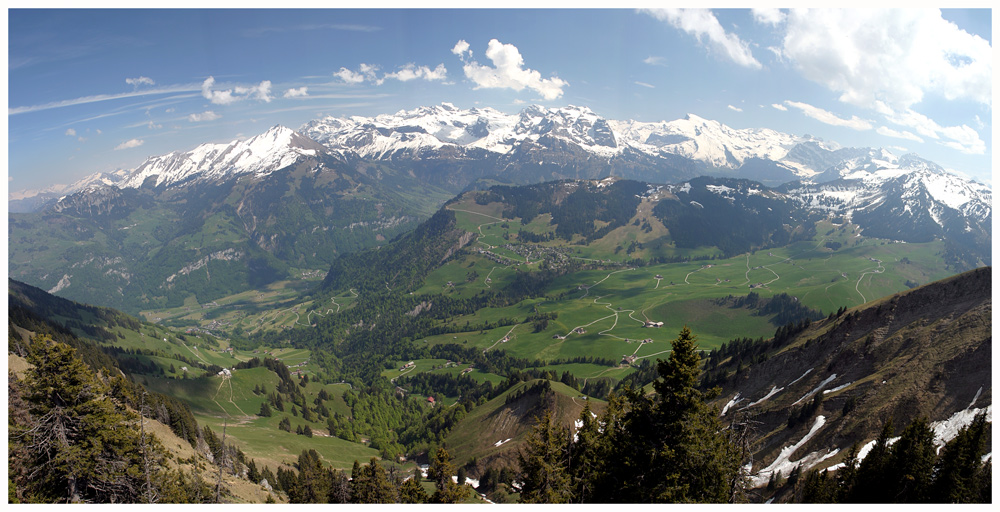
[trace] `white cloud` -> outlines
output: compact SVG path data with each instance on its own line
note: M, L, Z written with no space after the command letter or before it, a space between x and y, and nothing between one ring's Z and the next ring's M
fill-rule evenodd
M295 88L289 89L284 93L283 97L288 98L301 97L308 96L307 86L303 86L297 89Z
M133 86L133 87L137 87L141 85L147 85L151 86L156 84L151 78L141 76L136 78L126 78L126 83Z
M173 107L165 109L166 114L167 113L171 113L175 112L176 109Z
M955 24L943 19L938 9L837 9L807 10L793 9L788 14L782 51L807 79L819 83L840 94L841 102L873 109L876 102L883 102L895 110L903 110L921 102L928 93L939 95L948 100L963 99L991 105L992 48L987 40L959 29Z
M676 28L680 29L694 36L713 53L717 53L742 66L757 69L763 68L761 64L753 57L748 44L735 35L726 32L712 12L707 9L684 9L669 8L665 9L648 9L644 11L659 20L667 22Z
M655 86L651 84L643 82L637 81L634 82L634 83L641 86L649 88L655 88Z
M785 111L787 111L787 107L786 107L783 105L775 103L775 104L770 105L774 108L778 110Z
M910 109L898 112L894 111L884 104L879 103L876 110L884 115L886 119L895 124L906 127L912 128L919 134L931 139L938 140L943 138L952 140L939 143L947 147L969 154L985 154L986 145L976 130L966 125L945 127L924 115Z
M364 82L365 78L363 74L354 72L343 67L341 67L339 71L334 73L334 75L342 80L347 83L352 84L358 84Z
M359 84L368 81L380 86L388 79L394 79L404 82L416 79L422 79L430 81L443 81L447 75L447 71L443 63L432 69L427 66L418 66L412 62L401 67L395 72L384 73L380 78L377 74L380 66L361 63L357 72L353 71L343 67L333 75L350 84Z
M147 127L151 130L156 129L160 129L162 128L162 124L156 124L152 121L148 121Z
M270 93L271 83L268 79L255 86L237 86L232 89L220 90L212 90L215 83L214 77L210 76L201 85L202 96L214 104L226 105L246 99L256 99L260 101L267 102L271 101Z
M751 9L755 22L763 24L778 25L785 21L785 14L780 9L774 8L753 8Z
M849 119L844 119L839 117L831 112L808 104L786 100L783 104L799 109L807 116L829 125L845 127L860 131L869 130L873 128L871 122L854 116Z
M545 100L553 100L562 96L564 87L569 86L567 82L555 76L543 80L539 71L523 68L524 61L518 49L513 44L504 44L495 39L491 39L487 46L486 56L492 62L494 67L480 64L475 61L467 61L463 58L465 76L476 84L475 89L486 88L508 88L518 91L528 88L538 92ZM454 49L458 49L464 41L460 41Z
M738 112L743 112L743 109L738 107L736 107L730 104L731 105L727 105L727 109L728 108L731 110Z
M404 82L420 78L430 81L439 80L444 80L447 75L447 71L443 63L439 65L433 70L426 66L416 66L412 62L400 68L396 73L387 73L376 83L381 84L386 79L395 79Z
M875 131L882 135L897 138L915 141L921 143L925 142L923 139L909 131L899 131L883 126L878 127Z
M76 132L75 129L71 128L70 128L66 130L65 135L70 136L76 136Z
M131 139L120 144L113 149L116 150L120 150L138 147L143 145L144 141L140 139Z
M221 118L221 116L213 111L207 111L202 113L193 113L188 116L189 122L203 122L212 121Z
M657 66L666 66L666 59L661 56L650 56L643 60L645 64Z
M453 54L457 55L462 58L466 58L466 53L468 53L467 57L471 58L472 54L470 49L470 45L464 40L459 40L456 44L451 51Z
M77 140L82 143L83 142L84 142L88 139L80 135Z

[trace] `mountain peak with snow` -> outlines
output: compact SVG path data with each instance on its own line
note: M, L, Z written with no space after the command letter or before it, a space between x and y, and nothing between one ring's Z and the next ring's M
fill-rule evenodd
M263 133L243 140L236 140L223 144L203 144L187 152L179 151L164 155L150 157L118 185L127 188L138 188L152 178L154 186L168 186L195 181L219 180L238 175L251 174L262 176L290 165L303 156L315 156L325 150L320 144L284 126L276 125Z

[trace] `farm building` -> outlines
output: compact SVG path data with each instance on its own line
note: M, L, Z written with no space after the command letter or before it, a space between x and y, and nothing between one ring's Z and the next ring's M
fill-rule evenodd
M659 328L663 327L664 323L662 322L653 321L649 321L647 320L644 325L644 327L649 328Z

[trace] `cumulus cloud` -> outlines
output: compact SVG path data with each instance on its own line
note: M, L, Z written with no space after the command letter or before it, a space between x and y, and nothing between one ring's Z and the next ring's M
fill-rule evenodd
M920 143L924 143L924 139L923 139L909 131L899 131L883 126L878 127L875 131L882 135L890 137L910 140L915 141Z
M343 67L333 75L350 84L360 84L367 81L379 85L383 85L387 79L394 79L404 82L416 79L422 79L430 81L443 81L447 75L447 71L443 63L432 69L427 66L419 66L411 62L401 67L395 72L387 72L378 77L379 66L361 63L357 72Z
M778 110L785 111L789 110L784 105L775 103L775 104L770 105L774 108Z
M849 119L844 119L829 111L805 103L790 101L785 101L784 104L800 110L807 116L829 125L845 127L860 131L870 130L874 127L869 121L853 116Z
M144 141L140 139L131 139L120 144L113 149L116 150L120 150L138 147L143 145Z
M155 82L151 78L140 76L136 78L126 78L126 83L134 87L138 87L141 85L155 85Z
M761 24L778 25L785 21L785 14L780 9L774 8L752 8L751 11L756 22Z
M659 56L650 56L643 60L645 64L657 66L666 66L666 58Z
M203 122L212 121L220 118L222 116L212 111L207 111L202 113L193 113L188 116L189 122Z
M732 105L731 104L726 106L731 110L738 112L743 112L743 109Z
M469 43L464 40L459 40L450 52L464 59L467 57L471 58L472 54Z
M303 86L299 88L293 88L289 89L284 93L283 97L288 98L301 97L308 96L307 86Z
M71 128L70 128L66 130L65 135L70 136L76 136L76 132L75 129Z
M840 101L871 109L876 102L883 102L895 110L902 110L921 102L928 93L938 94L948 100L963 99L987 105L991 104L992 49L988 40L964 31L942 17L938 9L793 9L787 14L782 53L793 62L803 76L840 94Z
M763 67L753 56L748 44L734 34L727 33L713 13L707 9L688 9L666 8L664 9L649 9L644 11L659 20L663 21L696 37L700 43L707 47L711 52L716 53L742 66L758 70Z
M270 93L271 83L268 79L255 86L236 86L232 89L220 90L212 90L215 83L214 77L210 76L201 85L202 96L214 104L226 105L246 99L256 99L260 101L267 102L271 101Z
M357 84L361 83L365 81L365 75L361 73L357 73L350 70L342 66L339 71L334 73L334 75L342 80L346 83L353 84Z
M569 86L567 82L555 76L543 80L539 71L524 68L524 61L519 51L514 45L502 43L496 39L491 39L487 46L486 57L492 62L493 66L484 65L462 57L465 76L476 84L475 89L486 88L507 88L520 91L526 88L534 90L547 100L552 100L562 96L564 87ZM461 50L457 53L461 56L467 51L467 43L463 46L464 40L459 42L452 51ZM467 53L471 59L471 51Z
M387 73L376 83L380 84L387 79L394 79L405 82L416 79L422 79L430 81L439 80L444 80L447 75L447 71L443 63L439 65L433 70L426 66L416 66L412 62L400 68L396 73Z
M649 88L655 88L655 86L651 84L643 82L637 81L634 82L634 83L641 86Z

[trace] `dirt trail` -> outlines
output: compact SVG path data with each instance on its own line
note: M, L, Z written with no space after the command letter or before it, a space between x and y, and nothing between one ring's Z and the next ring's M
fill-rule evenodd
M873 259L879 264L876 268L871 271L867 271L862 273L858 280L856 284L856 292L861 296L862 300L862 304L866 303L867 301L864 295L860 292L859 288L860 284L866 275L877 274L881 274L886 270L882 266L882 260ZM870 279L869 284L870 286Z
M518 325L514 325L503 337L497 340L494 344L487 348L483 350L483 354L484 353L493 348L498 344L505 341L510 339L510 335L517 326Z

